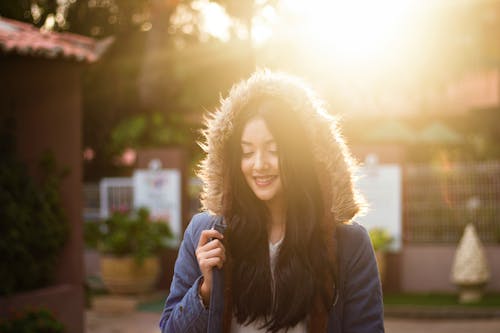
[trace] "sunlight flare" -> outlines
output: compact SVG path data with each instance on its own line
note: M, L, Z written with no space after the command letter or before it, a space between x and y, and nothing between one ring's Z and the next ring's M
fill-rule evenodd
M357 65L376 60L388 60L394 53L398 53L401 47L408 42L405 38L411 33L411 29L416 29L414 19L418 16L417 12L425 6L415 0L386 0L372 1L368 0L334 1L315 0L306 2L297 0L284 0L281 7L296 17L296 31L304 46L333 57L338 61Z

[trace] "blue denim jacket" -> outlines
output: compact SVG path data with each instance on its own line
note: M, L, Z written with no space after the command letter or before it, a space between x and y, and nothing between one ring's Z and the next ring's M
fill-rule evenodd
M382 293L374 253L366 230L360 225L354 222L350 224L338 225L337 230L339 265L339 295L329 315L327 333L375 333L384 332ZM215 222L215 218L207 213L201 213L194 216L185 233L175 265L173 279L170 290L160 322L161 333L188 333L193 332L220 333L222 329L223 289L222 275L220 271L214 272L214 283L210 305L208 310L203 307L198 296L199 283L202 275L197 262L195 252L201 232L212 227Z

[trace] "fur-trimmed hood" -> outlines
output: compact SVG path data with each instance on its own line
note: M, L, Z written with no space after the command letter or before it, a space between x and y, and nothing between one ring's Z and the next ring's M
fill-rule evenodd
M290 110L299 116L309 140L316 163L316 170L319 176L325 203L330 208L335 222L348 222L359 212L362 201L355 191L353 184L353 172L354 164L337 126L337 119L326 111L321 100L317 97L313 91L297 78L284 74L265 70L254 73L250 78L233 86L226 98L221 99L221 103L217 110L206 118L206 127L204 131L204 141L200 144L207 156L201 163L198 173L203 182L201 198L203 209L217 215L222 215L224 183L229 180L224 179L225 148L233 130L233 122L237 115L244 110L246 105L257 98L267 96L280 98L289 104Z

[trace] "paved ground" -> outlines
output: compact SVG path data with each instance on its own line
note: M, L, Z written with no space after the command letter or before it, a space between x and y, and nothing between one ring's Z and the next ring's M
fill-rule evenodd
M385 320L386 333L500 333L500 319L452 320L397 319L389 318ZM132 312L124 314L105 314L92 311L87 311L86 316L86 333L159 333L157 326L159 314L150 312Z
M133 312L122 314L106 314L93 311L86 311L86 333L161 333L157 325L160 314L151 312Z
M500 333L500 319L452 320L433 320L415 319L411 320L407 319L386 319L385 321L386 333Z

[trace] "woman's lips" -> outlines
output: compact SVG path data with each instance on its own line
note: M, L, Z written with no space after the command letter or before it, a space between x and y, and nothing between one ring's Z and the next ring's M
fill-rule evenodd
M257 186L261 187L265 187L271 184L277 177L278 176L255 176L254 179Z

